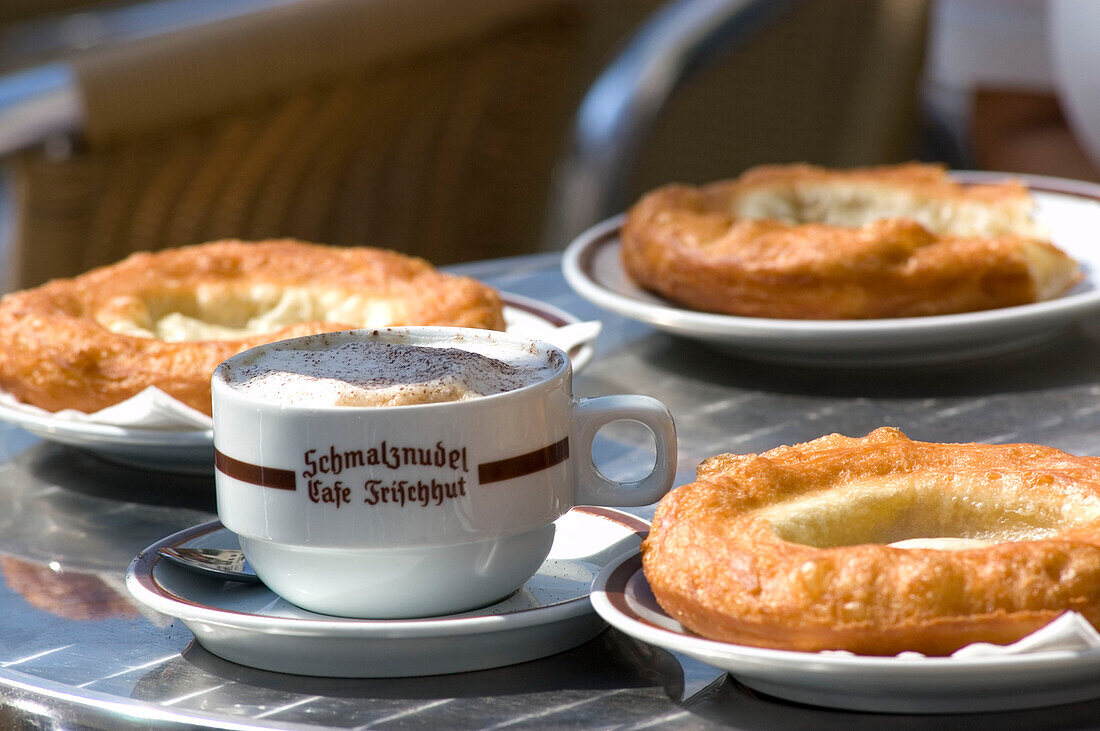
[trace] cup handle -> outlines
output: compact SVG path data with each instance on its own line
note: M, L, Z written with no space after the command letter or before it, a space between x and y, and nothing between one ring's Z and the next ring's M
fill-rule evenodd
M628 506L647 505L657 501L670 489L675 478L677 455L675 424L667 407L656 399L641 395L612 395L576 400L573 413L575 441L577 452L574 458L577 469L577 486L575 500L577 505ZM595 434L606 424L620 420L638 421L650 429L655 439L656 459L653 471L640 480L622 483L610 480L599 472L592 457L592 445Z

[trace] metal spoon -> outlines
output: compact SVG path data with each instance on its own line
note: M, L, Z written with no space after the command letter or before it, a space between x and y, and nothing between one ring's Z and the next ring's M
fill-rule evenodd
M158 555L186 568L218 579L250 583L262 583L259 578L248 564L242 551L237 549L189 548L181 547L163 547L158 549Z

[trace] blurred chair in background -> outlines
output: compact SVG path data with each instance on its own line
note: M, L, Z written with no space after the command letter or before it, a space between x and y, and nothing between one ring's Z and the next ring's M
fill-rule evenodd
M645 189L674 180L693 182L734 175L753 164L803 160L832 166L892 162L915 156L916 92L924 35L925 3L915 0L680 0L666 4L651 0L234 0L156 0L132 5L80 2L72 14L26 19L33 6L20 2L0 12L0 72L0 150L19 150L5 161L11 183L4 287L28 286L120 259L130 252L229 237L252 239L287 236L333 244L383 246L426 257L438 264L562 248L579 228L617 211ZM584 110L614 72L632 66L645 72L610 85L621 109L635 115L625 134L605 134L598 149L582 147ZM619 160L585 188L577 185L578 155L581 169L607 154Z
M736 176L753 165L799 161L837 167L903 162L918 156L921 122L918 112L918 89L926 29L926 3L922 0L771 0L743 2L701 0L670 3L654 13L591 86L576 117L571 148L558 167L543 243L548 249L563 245L587 225L624 209L643 192L669 182L697 183Z
M288 236L340 245L367 244L405 250L438 261L513 253L514 242L539 224L547 182L530 172L552 165L570 109L559 87L577 39L578 22L571 4L554 0L518 3L508 0L454 3L449 0L313 0L309 2L269 2L239 16L78 53L68 59L83 108L79 132L68 146L56 142L25 151L11 161L15 184L15 286L22 286L120 259L130 252L229 237L252 239Z

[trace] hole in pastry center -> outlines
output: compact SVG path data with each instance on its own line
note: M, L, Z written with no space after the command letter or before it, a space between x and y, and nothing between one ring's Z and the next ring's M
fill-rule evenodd
M853 228L884 219L906 219L915 221L932 233L946 235L988 237L1008 234L1044 238L1046 234L1033 219L1027 206L992 206L982 201L922 197L902 188L851 184L802 185L794 189L766 189L744 192L735 199L730 213L738 218L759 219L774 219L791 225L816 224Z
M258 284L243 288L207 286L184 292L163 291L118 299L96 315L101 324L111 331L123 334L179 342L206 340L233 339L273 332L295 324L310 322L326 322L351 327L382 327L390 325L399 319L398 304L394 301L341 290L267 284Z
M785 541L822 548L864 544L894 544L903 548L935 548L949 550L1013 541L1038 540L1093 519L1100 513L1100 506L1073 501L1046 502L1026 499L1010 493L951 485L951 476L942 476L942 482L891 484L853 482L838 488L793 500L767 509L764 514L776 535Z

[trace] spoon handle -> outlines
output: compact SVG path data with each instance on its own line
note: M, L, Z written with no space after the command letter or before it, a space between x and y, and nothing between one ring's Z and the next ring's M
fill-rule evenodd
M252 583L259 583L260 579L247 565L243 552L238 549L225 549L170 547L158 548L158 554L177 564L221 579Z

